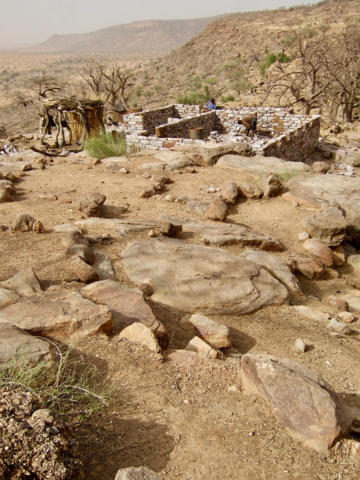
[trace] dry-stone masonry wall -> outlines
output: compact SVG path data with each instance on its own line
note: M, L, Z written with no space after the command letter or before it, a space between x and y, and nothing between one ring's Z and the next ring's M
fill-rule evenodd
M303 161L314 151L318 144L320 129L320 116L293 115L289 110L282 108L252 107L240 107L232 109L225 109L202 113L200 106L176 105L170 105L165 107L138 113L124 115L124 129L127 134L126 138L129 148L134 147L141 149L161 150L173 147L176 143L197 144L227 142L245 142L250 143L256 155L273 156L290 161ZM241 131L243 127L239 127L238 120L244 116L257 113L258 121L258 133L251 139L243 135ZM199 140L190 140L190 129L202 126L205 138L209 137L209 141ZM219 133L214 136L209 134L215 131Z

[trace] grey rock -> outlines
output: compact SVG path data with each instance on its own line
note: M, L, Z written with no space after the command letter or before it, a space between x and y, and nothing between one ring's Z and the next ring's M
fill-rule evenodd
M162 477L151 470L145 467L140 467L138 468L132 467L129 468L118 470L115 480L163 480L163 477Z
M230 204L235 206L236 200L239 194L239 190L237 184L234 182L226 182L222 187L222 195L227 203L231 203Z
M210 204L206 202L202 202L197 200L193 200L186 203L186 209L191 212L195 212L200 213L200 214L205 213L209 205Z
M0 287L11 291L21 296L25 297L29 297L41 292L42 290L37 277L35 273L31 267L27 269L23 270L11 278L7 280L0 283Z
M228 208L227 204L220 198L218 197L214 199L213 199L209 205L208 206L205 213L206 217L212 220L217 221L224 222L226 218L228 212Z
M91 266L86 263L80 256L74 255L71 260L70 267L74 272L81 282L86 283L95 282L99 280L99 276L95 269Z
M5 307L14 303L19 300L20 296L13 292L13 291L0 287L0 310Z
M92 263L92 268L96 271L100 280L115 280L115 276L113 268L111 259L106 254L95 248L93 248L93 252L95 256L95 260L93 264Z
M271 173L270 173L263 178L262 182L262 186L265 198L266 197L275 197L280 195L283 191L283 184L276 177L276 176Z
M42 225L41 223L27 213L22 213L18 215L17 215L14 221L12 228L15 231L23 232L32 231L30 230L36 231L38 228L38 224Z
M79 244L76 244L69 246L66 251L66 255L70 255L71 256L76 255L83 259L87 264L92 265L95 261L95 255L92 249L91 248L84 245Z
M288 174L294 172L295 175L299 172L308 173L312 173L312 168L306 164L301 162L290 162L274 157L266 157L258 155L248 158L244 156L225 155L217 162L216 167L233 169L239 171L246 171L262 175L266 172L270 171L274 173L284 173Z
M66 233L63 237L61 241L62 245L67 248L73 245L83 245L87 247L89 246L89 243L85 236L79 231L75 229L72 229Z

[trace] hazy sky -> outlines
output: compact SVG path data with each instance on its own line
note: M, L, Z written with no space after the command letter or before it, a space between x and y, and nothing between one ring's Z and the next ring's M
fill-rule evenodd
M302 4L302 0L177 0L68 0L0 0L2 19L0 30L0 47L30 46L43 41L53 34L85 33L118 24L150 19L178 19L201 18L226 13L230 13L268 9L275 9L282 6L289 7ZM307 1L303 3L318 3L319 0Z

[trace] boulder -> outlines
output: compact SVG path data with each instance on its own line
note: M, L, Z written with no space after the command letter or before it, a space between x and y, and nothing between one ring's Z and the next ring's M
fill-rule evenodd
M113 268L111 259L106 254L95 248L93 248L93 252L95 256L95 260L91 267L96 271L97 275L98 273L99 280L115 280L115 276Z
M102 205L101 208L100 216L104 217L105 218L117 218L123 216L124 212L128 211L128 205Z
M27 298L22 298L16 303L7 307L0 311L0 322L9 322L21 328L34 335L43 336L48 336L58 338L71 337L71 339L77 339L92 335L102 331L107 332L112 328L112 316L107 306L103 305L96 305L92 302L81 297L80 293L67 291L60 289L52 291L47 291L41 294L37 294Z
M44 228L42 224L34 218L29 215L30 214L24 213L20 213L15 219L12 228L14 231L25 232L33 230L34 231L38 233L44 232Z
M227 348L231 348L231 344L230 333L228 327L205 316L197 314L194 315L183 317L180 323L181 327L187 330L193 331L194 334L203 339L215 349Z
M265 157L260 155L256 155L250 158L243 156L228 154L230 155L225 155L217 162L216 167L217 167L235 170L239 172L249 172L262 175L266 172L270 171L274 174L284 174L288 175L292 174L297 175L302 172L305 173L312 173L312 168L305 163L299 162L286 161L276 157Z
M145 467L141 467L137 468L133 467L122 469L118 471L115 480L164 480L161 476L149 469Z
M191 212L196 212L200 214L205 214L210 204L206 202L203 202L196 200L193 201L190 201L186 203L186 209Z
M320 266L314 259L301 257L293 257L292 262L295 266L295 272L300 273L308 278L312 280L325 278L326 273L325 269Z
M171 237L175 237L181 233L182 231L182 226L180 225L175 225L168 221L164 221L161 223L160 232L162 234Z
M152 330L141 323L134 323L127 327L119 334L118 339L125 339L131 342L142 344L148 348L152 351L156 353L160 353L161 349L157 340Z
M71 268L74 272L81 282L86 283L95 282L99 280L99 276L95 269L91 266L86 263L82 258L77 255L74 255L71 260L70 265Z
M70 255L71 256L76 255L83 259L87 264L92 265L95 261L95 255L92 249L91 248L84 245L79 244L75 244L69 246L66 251L66 255Z
M301 223L302 227L313 239L317 240L327 246L337 246L341 244L345 238L346 234L347 223L340 209L332 207L326 209L320 213L303 219Z
M182 225L184 231L192 232L199 235L212 245L217 246L231 244L239 244L245 246L255 246L263 250L281 251L283 248L279 241L275 238L262 232L259 232L241 224L238 225L229 223L223 224L216 224L191 218L179 218L160 213L159 218L169 221L176 225Z
M226 218L228 210L228 206L227 205L221 198L217 197L217 198L213 199L209 205L208 206L205 213L206 217L212 220L224 222Z
M0 287L11 291L18 295L25 297L29 297L41 292L42 290L37 277L35 273L32 268L29 268L21 271L13 277L7 280L0 283Z
M198 337L194 337L188 344L185 349L185 350L194 352L198 354L200 356L207 359L220 359L222 358L222 354L204 341Z
M284 187L282 183L276 178L276 176L271 173L267 175L262 179L262 186L265 198L266 197L275 197L280 195L283 191Z
M87 247L89 247L89 243L85 236L79 231L75 229L73 230L67 231L67 232L63 237L61 241L62 245L67 248L73 245L83 245Z
M330 313L317 310L311 307L301 305L299 306L295 306L294 309L302 316L308 319L323 322L327 322L331 317Z
M334 295L331 295L324 298L323 301L324 304L329 305L335 308L339 311L343 311L344 312L349 310L349 305L347 301Z
M261 188L260 188L256 185L250 182L246 182L239 185L239 195L244 197L248 199L258 199L262 197L263 196L263 192Z
M339 295L339 297L347 302L349 306L349 312L356 314L354 315L359 315L360 309L360 291L356 289L357 290L352 290L347 293L347 294L343 295Z
M328 328L331 329L331 330L341 334L349 335L353 332L352 331L348 324L339 322L339 321L334 318L332 318L328 325Z
M217 163L219 159L225 155L231 154L234 156L240 155L244 157L251 157L252 153L252 148L247 144L240 144L228 143L230 144L212 145L176 145L174 150L178 152L183 152L194 163L200 166L209 166Z
M345 265L347 259L347 255L345 250L342 245L338 245L338 246L332 249L334 263L334 267L340 267L344 265Z
M52 344L45 340L33 336L21 329L11 323L5 322L0 322L0 368L8 368L17 367L21 365L26 365L30 367L34 367L40 363L49 363L53 360L54 354L54 348Z
M121 327L123 328L136 322L140 322L153 331L163 349L167 348L169 342L166 330L162 323L156 319L150 307L145 301L142 292L138 289L131 289L117 282L110 280L104 280L92 284L81 289L81 295L95 303L106 305L110 310L113 320L114 327Z
M348 232L359 245L360 243L360 177L353 177L334 175L314 175L310 176L299 176L288 181L285 186L287 191L281 196L292 203L295 201L302 205L317 209L321 209L321 205L334 203L338 204L343 212L346 219Z
M193 165L193 161L189 157L186 152L181 154L181 152L168 150L169 151L162 151L156 154L154 158L162 162L164 170L172 171L181 169L188 166Z
M312 164L312 167L314 174L323 174L327 173L330 169L329 164L323 161L317 161Z
M267 253L258 251L248 251L244 253L244 257L254 262L258 265L265 269L286 287L291 293L296 294L301 294L301 290L299 282L287 264L279 258Z
M350 408L343 404L340 399L328 384L314 371L303 365L288 359L282 359L265 355L249 355L242 356L241 371L243 388L247 393L260 395L268 404L276 417L283 422L290 436L300 441L306 446L321 452L325 452L339 439L348 433L354 420L354 415Z
M235 205L236 201L237 198L239 194L239 190L237 184L234 182L227 182L223 184L222 189L222 195L226 202L232 204L230 205Z
M86 217L98 217L102 215L102 206L106 200L106 196L102 194L96 192L92 192L81 196L77 199L77 204L80 212Z
M266 271L251 261L231 254L219 249L205 247L198 245L188 245L179 240L171 239L164 236L143 241L137 241L127 246L122 255L129 278L136 284L144 282L149 284L154 290L152 297L153 301L191 313L200 312L207 314L243 314L253 312L265 305L280 304L288 299L287 289Z
M13 201L13 197L10 192L9 189L5 188L0 188L0 204L2 203L11 202Z
M350 279L351 283L357 288L360 288L360 255L349 255L347 259L347 264L352 270L351 276Z
M302 245L304 249L308 251L322 262L322 264L328 267L332 267L334 262L332 250L328 247L316 240L312 239L309 239L304 241Z

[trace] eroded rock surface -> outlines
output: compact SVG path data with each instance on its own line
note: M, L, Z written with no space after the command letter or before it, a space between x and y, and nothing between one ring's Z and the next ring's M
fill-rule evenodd
M136 284L147 283L154 289L153 301L192 313L201 312L212 314L243 314L252 312L265 305L283 303L288 297L287 289L265 270L249 260L233 255L222 250L195 245L188 245L178 240L163 237L135 242L127 247L122 254L129 278Z

